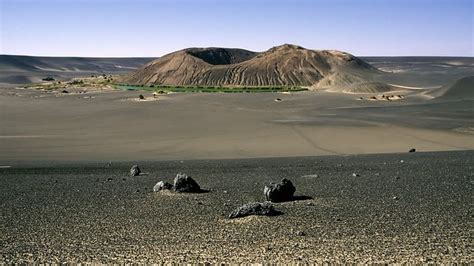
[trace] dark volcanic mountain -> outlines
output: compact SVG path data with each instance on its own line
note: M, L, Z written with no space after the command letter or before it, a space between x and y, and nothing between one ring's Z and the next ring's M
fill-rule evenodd
M306 49L295 45L286 44L281 46L274 47L262 53L258 53L240 49L212 48L190 48L171 53L153 61L133 72L124 76L121 81L128 84L163 85L200 85L215 86L219 85L250 86L259 86L278 85L318 87L318 83L323 80L321 84L325 87L344 85L353 81L358 83L367 81L367 77L379 70L350 54L337 51L318 51ZM343 76L342 82L338 79Z

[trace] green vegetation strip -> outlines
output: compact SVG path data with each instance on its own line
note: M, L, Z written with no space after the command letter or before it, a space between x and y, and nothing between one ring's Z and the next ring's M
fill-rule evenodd
M144 86L146 85L133 85L117 84L113 86L118 89L127 90L136 90L156 92L160 93L179 92L206 93L216 93L220 92L225 93L252 93L275 92L292 92L304 91L308 90L305 88L294 86L254 86L256 87L248 86L229 87L225 86L179 86L157 85Z

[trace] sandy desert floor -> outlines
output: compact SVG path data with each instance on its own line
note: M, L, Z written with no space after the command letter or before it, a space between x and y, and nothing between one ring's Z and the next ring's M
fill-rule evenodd
M114 91L65 94L33 90L32 89L1 89L0 141L2 148L0 160L9 163L36 160L90 160L111 161L275 157L403 152L415 148L420 151L461 150L474 148L474 101L470 99L450 101L428 100L416 93L399 101L366 101L358 98L370 96L322 92L235 94L173 94L162 96L156 101L136 101L140 92ZM151 93L142 93L148 97L152 97ZM282 102L276 102L275 98L281 98Z

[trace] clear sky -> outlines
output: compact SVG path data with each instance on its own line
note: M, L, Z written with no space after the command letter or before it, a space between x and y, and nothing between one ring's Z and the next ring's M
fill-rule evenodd
M464 56L474 56L473 28L474 20L473 0L227 0L44 0L0 0L0 54L14 54L64 56L115 56L148 57L159 56L180 49L190 47L236 47L259 51L285 43L290 43L313 49L335 49L349 52L359 56L375 55Z

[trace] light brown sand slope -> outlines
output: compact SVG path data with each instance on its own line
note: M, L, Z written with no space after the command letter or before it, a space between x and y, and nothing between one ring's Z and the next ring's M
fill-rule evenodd
M435 97L441 97L447 99L461 99L474 98L474 76L469 76L460 79L456 81L451 85L442 87L442 88L429 92L428 95Z
M140 93L147 97L152 96L142 92L117 92L87 93L87 100L83 95L71 94L65 95L25 90L2 91L0 98L1 106L0 125L1 160L149 160L184 159L271 157L312 155L405 152L413 147L420 151L474 149L474 136L468 132L454 129L474 124L472 117L473 105L453 106L449 104L432 105L407 98L399 102L360 101L353 95L319 92L310 92L294 94L267 93L255 94L172 94L154 101L130 101L126 99L136 99ZM274 101L278 96L282 102Z

